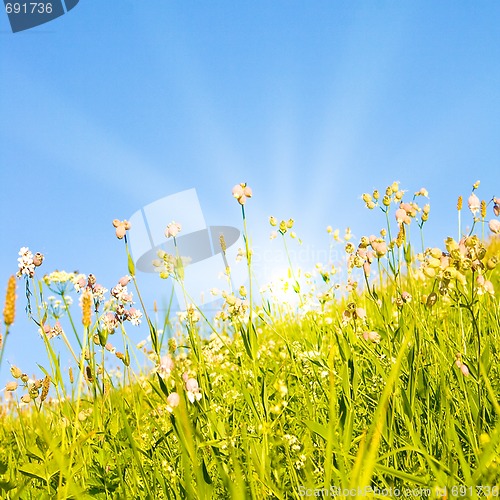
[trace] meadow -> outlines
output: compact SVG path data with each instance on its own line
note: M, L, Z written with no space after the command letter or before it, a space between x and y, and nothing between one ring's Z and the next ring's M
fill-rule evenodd
M249 270L246 284L233 283L229 262L226 290L211 290L220 297L221 309L211 318L188 295L182 313L160 316L154 304L144 304L127 242L128 221L113 220L118 244L124 245L124 276L106 289L95 276L50 270L42 255L23 248L19 251L18 272L8 280L1 334L0 364L4 362L10 336L19 335L14 318L24 308L32 321L32 335L42 335L47 352L46 366L9 367L12 377L3 390L0 411L0 497L8 499L154 499L358 497L377 498L497 498L500 494L500 271L500 199L480 200L479 182L450 209L450 223L440 248L424 248L423 236L430 213L426 189L408 193L396 181L384 190L362 194L367 210L379 211L384 230L354 240L351 233L327 228L327 236L346 253L342 263L324 262L309 270L297 269L291 262L286 279L257 290L253 280L251 235L247 232L247 213L258 198L245 183L233 187L235 210L241 210L245 246L238 255ZM159 279L175 280L182 286L185 262L182 255L159 252L155 264ZM268 219L271 237L288 252L291 245L300 245L292 220ZM147 326L149 337L137 345L127 334L140 323ZM165 222L165 237L174 240L182 233L182 221ZM67 370L54 346L55 338L74 362Z

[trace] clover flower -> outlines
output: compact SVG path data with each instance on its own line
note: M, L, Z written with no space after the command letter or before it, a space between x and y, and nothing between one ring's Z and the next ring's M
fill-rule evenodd
M246 203L247 199L252 197L252 189L245 183L241 183L236 185L235 185L232 190L232 194L235 199L241 204L239 205L243 205Z
M125 220L121 221L117 219L112 220L112 224L116 229L115 234L116 232L116 237L119 239L123 239L126 234L126 231L130 229L131 225L129 221Z

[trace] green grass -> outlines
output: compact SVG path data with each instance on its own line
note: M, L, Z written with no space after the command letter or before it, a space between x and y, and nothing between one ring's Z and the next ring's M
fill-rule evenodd
M95 498L99 499L150 498L300 498L317 495L347 497L360 492L371 498L387 498L387 491L412 489L412 498L417 498L463 498L497 497L500 493L500 373L500 307L499 238L482 241L485 213L476 214L460 246L449 239L443 248L413 253L408 232L413 225L421 231L427 218L415 205L409 226L394 223L393 212L400 201L399 186L392 185L388 205L379 200L388 225L383 237L388 252L379 258L368 253L381 246L367 237L347 244L347 274L333 274L324 266L309 274L291 267L285 286L297 305L287 305L282 297L267 293L262 299L254 288L225 292L225 304L217 319L208 319L193 305L181 319L181 334L166 342L167 333L177 331L170 318L143 317L151 332L148 344L136 348L125 333L129 326L118 304L130 307L128 300L105 304L95 292L90 323L82 326L77 294L66 276L57 281L23 278L32 295L28 295L34 323L43 330L50 365L40 368L40 382L30 381L15 366L11 371L19 386L2 405L0 433L0 497L10 499ZM71 377L64 370L52 345L51 330L60 317L62 328L60 335L74 361ZM177 256L161 256L164 274L182 283L182 260ZM113 335L104 322L105 312L115 312L123 315ZM293 221L277 226L286 248L299 242L289 239ZM145 356L152 361L141 370L133 367L135 357ZM363 197L370 209L378 206L376 193ZM15 325L5 325L2 353L7 335L16 335ZM245 255L251 255L244 210ZM121 336L122 355L108 343ZM46 296L57 294L61 303L51 305ZM132 259L128 256L128 270L136 284ZM42 379L50 387L48 396L41 386ZM30 393L29 404L20 400Z

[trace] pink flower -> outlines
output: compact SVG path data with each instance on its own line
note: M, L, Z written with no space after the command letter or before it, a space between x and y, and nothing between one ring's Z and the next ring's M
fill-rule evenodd
M398 208L395 213L395 217L397 222L400 223L410 224L411 220L405 209L401 208Z
M252 189L245 183L241 183L236 185L235 185L232 190L233 197L236 198L241 205L244 205L248 198L251 198L253 193L252 194Z
M468 206L470 210L473 214L474 216L480 209L480 201L478 197L477 197L473 192L468 199Z
M178 393L176 392L172 392L167 398L167 410L171 413L172 413L174 408L178 406L180 402L180 397Z
M124 287L130 282L131 278L131 277L127 275L121 278L120 277L119 284L123 287Z
M385 241L381 240L375 240L371 242L372 249L373 249L375 253L377 258L380 258L384 256L387 252L387 245Z
M176 237L181 230L182 228L181 224L180 224L173 221L172 222L168 224L166 229L165 231L165 235L167 238L172 237Z
M174 368L174 362L169 353L168 355L163 356L160 361L160 364L157 370L158 374L163 378L168 378Z
M369 341L376 344L380 343L381 337L377 332L371 331L365 331L363 334L363 336L364 340Z
M195 378L187 378L189 379L185 380L185 385L187 393L188 400L193 404L195 400L199 401L202 397L198 383Z
M490 220L488 225L490 230L491 231L495 234L499 234L500 232L500 221L496 219L491 219L493 220Z
M465 363L462 362L460 355L457 355L457 358L455 362L456 366L460 369L461 373L465 376L468 376L470 373L468 367Z
M116 235L118 239L122 239L125 235L127 230L131 228L130 222L126 220L121 221L117 219L114 219L112 223L113 225L116 229Z

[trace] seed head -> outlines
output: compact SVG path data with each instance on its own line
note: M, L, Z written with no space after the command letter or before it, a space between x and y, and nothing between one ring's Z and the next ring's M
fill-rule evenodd
M91 323L92 307L92 296L90 292L86 291L82 297L82 322L84 326L88 328Z
M3 313L4 317L4 322L7 327L11 325L14 321L15 317L15 309L16 293L15 295L16 287L16 280L13 274L9 279L7 287L6 299Z
M223 253L224 252L225 253L227 249L227 247L224 235L222 234L220 234L219 240L221 249Z
M50 386L51 379L50 376L47 375L44 379L42 385L41 401L44 401L46 398L48 394Z
M457 210L460 211L462 210L463 203L463 199L462 196L460 196L458 197L457 206Z
M486 202L487 201L483 200L481 202L481 218L484 219L485 219L487 212L487 207Z

